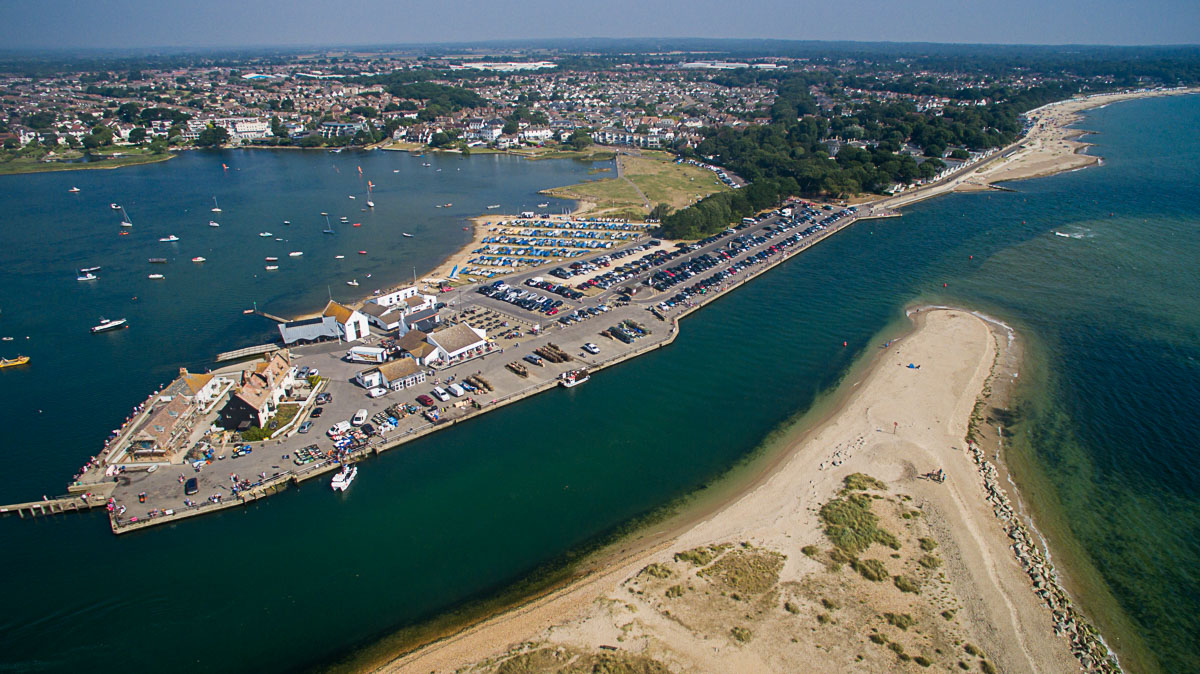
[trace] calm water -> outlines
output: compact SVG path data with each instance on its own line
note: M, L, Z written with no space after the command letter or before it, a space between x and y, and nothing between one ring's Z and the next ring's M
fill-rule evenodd
M1 520L5 608L0 614L0 651L11 668L26 670L104 669L281 670L319 663L499 588L714 478L753 450L768 433L811 405L912 301L965 301L1008 318L1032 336L1034 353L1018 436L1020 454L1045 472L1078 541L1168 670L1196 669L1197 543L1196 441L1188 436L1200 404L1195 358L1200 350L1196 216L1200 142L1188 130L1200 127L1200 98L1127 103L1094 113L1085 126L1098 130L1105 167L1018 185L1019 193L953 196L918 206L903 218L858 225L689 319L675 345L610 370L583 387L540 395L367 463L347 496L309 485L242 509L117 539L98 515L30 521ZM236 312L255 299L278 312L307 310L348 275L328 258L363 248L400 278L426 260L405 244L443 236L439 257L467 236L456 219L492 203L532 203L538 188L576 181L587 167L480 157L427 160L444 168L439 183L418 183L424 159L393 156L234 153L220 158L195 154L161 165L110 172L17 177L1 182L0 200L12 216L0 235L0 333L33 336L29 343L1 343L34 355L36 367L4 375L0 404L12 412L0 435L1 497L18 499L55 491L131 404L180 365L199 365L213 352L259 339L270 326ZM304 250L308 271L263 280L259 231L279 232L284 218L310 231L279 246ZM173 232L184 238L177 257L244 258L215 279L174 260L163 285L149 286L144 258L164 249L156 237ZM322 240L320 210L363 222L349 245ZM353 210L358 164L378 184L376 222ZM130 316L135 328L94 340L85 330L99 314ZM121 241L107 203L127 203L143 242ZM96 289L79 289L70 268L90 262L107 266ZM214 193L225 210L220 231L205 227ZM85 209L64 194L73 183L92 201ZM58 394L69 406L48 416ZM383 215L388 199L409 204ZM395 242L395 229L419 235ZM220 172L221 160L242 172Z

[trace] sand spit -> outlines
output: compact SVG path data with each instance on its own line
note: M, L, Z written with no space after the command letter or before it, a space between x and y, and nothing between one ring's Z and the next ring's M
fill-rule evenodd
M880 353L835 412L792 442L773 469L706 519L672 535L652 549L630 552L609 566L564 589L388 664L385 671L554 671L589 663L640 671L806 671L819 661L822 671L871 671L964 665L976 670L1055 672L1078 670L1071 643L1054 633L1076 634L1064 595L1050 587L1053 576L1027 535L1017 549L1030 563L1013 554L1014 529L996 498L1007 496L965 439L999 353L1013 347L1008 331L966 311L931 309L914 313L915 330ZM862 548L839 548L821 511L865 504L881 535ZM946 473L945 483L924 477L939 468Z

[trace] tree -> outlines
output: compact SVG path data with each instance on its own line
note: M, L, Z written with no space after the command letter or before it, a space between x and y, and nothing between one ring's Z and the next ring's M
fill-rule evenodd
M133 143L142 143L145 139L147 135L146 128L138 127L131 130L129 134L129 141Z
M504 124L502 129L502 133L509 135L516 135L519 131L519 123L516 121L509 121Z
M576 129L572 133L567 142L577 151L581 151L592 144L593 140L587 130L583 129Z
M162 154L167 151L168 143L166 139L159 137L154 139L150 142L149 147L150 151L154 154Z
M140 109L136 103L128 102L121 105L117 110L116 115L122 122L129 123L133 123L138 117Z
M309 148L321 146L324 141L323 137L317 133L310 133L303 137L299 142L299 147Z
M658 203L651 211L648 217L653 220L660 221L670 213L672 209L667 203Z
M273 135L280 138L284 138L288 137L287 130L278 116L271 116L270 122Z
M229 139L229 133L225 128L221 127L210 126L199 133L195 144L200 147L214 147L224 145Z

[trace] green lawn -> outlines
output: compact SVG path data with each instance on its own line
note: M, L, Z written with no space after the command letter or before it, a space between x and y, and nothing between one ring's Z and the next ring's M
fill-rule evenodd
M57 171L109 169L125 166L159 162L167 160L175 156L169 153L155 155L142 148L116 149L124 155L117 157L109 157L84 163L70 163L62 161L45 161L37 158L21 157L0 159L0 175ZM74 153L65 158L77 158L83 155Z
M728 189L712 172L685 164L676 164L672 161L642 156L625 156L621 158L624 168L624 175L636 184L653 204L666 203L676 209L682 208L712 193Z

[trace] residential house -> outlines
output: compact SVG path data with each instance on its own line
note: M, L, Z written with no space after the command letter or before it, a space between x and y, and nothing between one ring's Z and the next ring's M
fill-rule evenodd
M237 389L220 413L220 423L223 428L242 430L252 427L265 427L277 409L280 402L291 390L295 381L295 368L290 365L290 355L287 348L270 353L250 369L243 370Z

